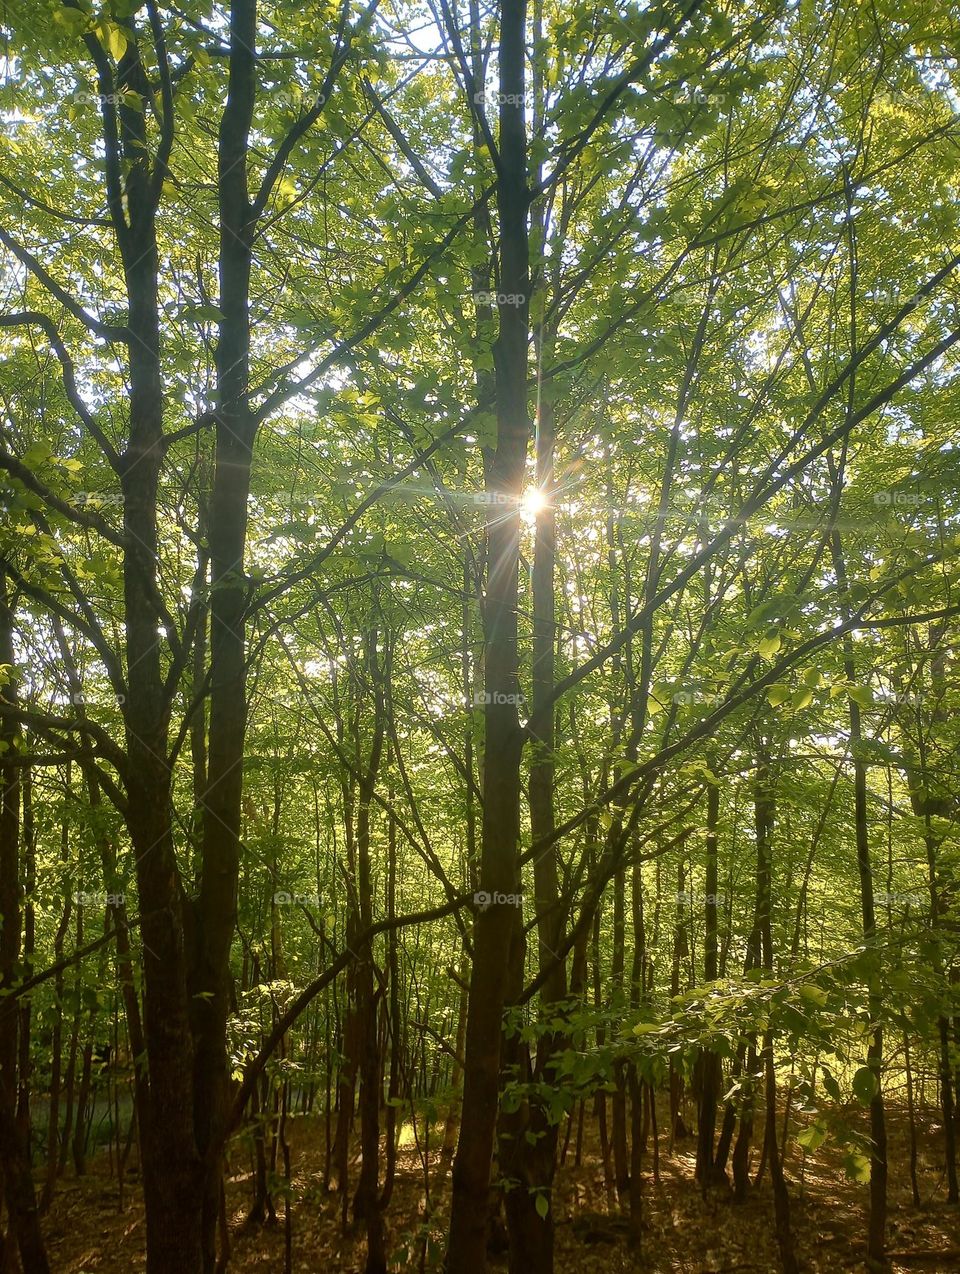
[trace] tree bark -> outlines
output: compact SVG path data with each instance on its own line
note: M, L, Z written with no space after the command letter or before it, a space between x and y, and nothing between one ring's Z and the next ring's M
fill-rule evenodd
M116 88L122 90L118 110L125 181L111 190L111 211L121 251L128 300L129 356L129 440L121 462L126 546L123 567L124 609L128 680L125 704L127 813L142 915L140 930L143 945L144 1029L149 1077L149 1116L142 1126L148 1274L161 1274L172 1269L189 1274L200 1270L200 1163L193 1128L193 1053L188 1010L187 962L182 893L171 824L171 773L168 758L170 695L164 683L159 635L166 624L158 589L158 484L164 453L159 307L159 258L156 229L158 191L146 129L146 102L154 98L134 37L119 62ZM101 79L103 93L113 91L109 75Z
M505 1000L510 940L517 920L516 909L495 899L519 893L520 736L517 711L518 677L517 617L519 552L519 508L530 429L527 405L528 265L526 136L524 107L525 0L502 0L500 11L500 82L498 204L500 220L500 295L523 298L520 304L499 304L499 333L494 347L497 429L496 451L486 465L489 489L506 498L506 505L492 506L487 525L487 589L484 613L485 647L485 744L480 886L492 903L477 914L474 935L474 956L467 1015L462 1123L453 1172L453 1192L447 1264L451 1274L481 1274L486 1268L486 1225L492 1156L498 1106L501 1024Z
M881 1268L885 1260L888 1170L886 1125L882 1083L883 1029L881 1024L882 992L878 968L868 976L868 1001L873 1030L866 1061L873 1077L873 1093L869 1106L870 1127L873 1150L871 1161L867 1253L869 1262ZM866 767L861 747L863 737L860 706L851 696L848 700L851 751L854 771L854 827L862 913L862 930L865 943L869 946L876 938L873 872L870 854ZM840 534L834 527L831 539L831 551L845 619L849 612L847 575ZM856 666L852 641L846 635L843 640L844 673L849 684L856 684Z
M715 1172L714 1145L717 1105L720 1094L720 1058L709 1048L700 1051L701 1085L698 1119L698 1138L695 1176L704 1189L718 1180L726 1183L726 1174ZM718 939L717 916L718 868L717 844L719 815L719 785L710 783L707 793L705 896L704 911L705 920L704 943L704 980L709 984L718 978Z
M17 1120L19 1003L4 994L0 998L0 1160L2 1164L4 1197L25 1274L48 1274L49 1266L39 1226L39 1215L31 1170L28 1141L24 1140L22 1123ZM21 779L19 767L6 761L0 764L0 993L14 988L21 974L20 846ZM0 696L6 704L17 705L16 661L13 637L14 618L5 575L0 570L0 664L10 667L10 680L0 688ZM5 759L14 755L19 745L19 728L13 715L0 714L0 734Z
M374 991L374 957L372 944L368 942L358 953L357 973L360 1077L361 1168L353 1205L354 1220L365 1222L367 1235L366 1274L386 1274L383 1216L379 1196L379 1115L381 1100L381 1070L377 1025L377 997ZM374 725L369 754L358 790L356 845L357 853L357 891L360 928L365 931L372 923L372 897L370 855L370 806L379 771L385 733L384 685L389 664L382 668L378 660L378 631L372 618L366 641L365 671L374 688Z
M226 1025L230 1001L229 954L236 926L244 746L246 728L245 615L248 593L244 565L249 485L256 424L249 404L250 296L253 220L248 186L247 153L255 100L257 25L257 0L233 0L230 11L228 92L219 132L218 173L220 324L215 360L217 382L216 451L209 513L210 601L209 735L202 809L202 845L191 985L194 1046L194 1119L198 1149L204 1160L202 1239L204 1271L213 1274L222 1170L220 1153L210 1151L220 1143L227 1114L228 1084Z

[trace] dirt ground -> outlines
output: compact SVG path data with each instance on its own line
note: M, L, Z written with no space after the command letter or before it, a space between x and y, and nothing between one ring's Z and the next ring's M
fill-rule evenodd
M626 1218L606 1190L598 1148L588 1135L580 1168L573 1166L572 1148L558 1174L555 1192L556 1270L583 1274L640 1271L644 1274L730 1274L742 1270L773 1274L778 1270L769 1179L741 1206L714 1191L705 1200L693 1180L695 1146L692 1138L677 1143L671 1154L661 1138L659 1186L653 1180L649 1153L645 1159L643 1239L639 1252L629 1248ZM84 1178L63 1180L44 1224L53 1269L60 1274L128 1274L145 1269L143 1204L136 1180L125 1182L122 1211L116 1179L109 1176L107 1156L99 1155ZM937 1274L960 1273L960 1209L946 1205L940 1129L933 1111L918 1119L920 1208L913 1206L907 1164L907 1125L902 1111L888 1111L890 1164L888 1232L892 1274L921 1270ZM792 1139L786 1164L798 1258L805 1274L867 1271L863 1258L867 1189L846 1178L838 1155L826 1144L807 1158ZM323 1189L324 1144L322 1123L309 1117L290 1121L292 1269L299 1273L363 1271L363 1234L342 1233L339 1196ZM429 1205L425 1194L423 1165L408 1123L402 1131L395 1189L387 1217L391 1270L439 1269L449 1209L449 1172L434 1151L429 1156ZM243 1223L250 1206L251 1164L240 1145L234 1148L227 1190L232 1249L230 1269L249 1274L277 1274L284 1269L285 1228L282 1192L277 1195L278 1224L245 1229ZM492 1268L506 1268L505 1256L492 1257Z

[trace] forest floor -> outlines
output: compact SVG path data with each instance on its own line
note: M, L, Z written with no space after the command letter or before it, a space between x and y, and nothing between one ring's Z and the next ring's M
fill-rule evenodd
M584 1274L641 1271L645 1274L732 1274L736 1271L776 1274L778 1266L768 1172L760 1187L740 1206L714 1191L705 1201L694 1182L695 1138L680 1140L670 1154L661 1135L659 1187L653 1180L649 1153L645 1162L642 1251L629 1249L626 1218L606 1192L598 1146L587 1134L580 1168L573 1166L573 1146L557 1176L555 1198L557 1270ZM109 1175L107 1156L92 1159L86 1176L63 1181L43 1225L55 1274L126 1274L145 1269L143 1203L136 1181L125 1182L122 1212L116 1178ZM920 1270L943 1274L960 1271L960 1209L946 1205L942 1163L942 1137L934 1111L918 1115L918 1179L922 1205L914 1208L910 1189L906 1116L896 1108L888 1110L890 1171L888 1236L892 1274ZM826 1143L807 1158L792 1139L786 1162L798 1259L805 1274L866 1271L863 1255L867 1188L846 1178L839 1152ZM324 1190L324 1134L321 1120L297 1118L287 1124L293 1177L291 1195L292 1269L298 1273L361 1274L365 1245L362 1234L341 1233L341 1197ZM394 1192L387 1218L391 1271L438 1269L449 1212L450 1172L433 1151L429 1158L429 1209L425 1202L423 1163L407 1125L402 1133ZM243 1221L250 1207L252 1175L237 1144L226 1189L232 1248L231 1269L247 1274L279 1274L284 1268L284 1220L282 1196L277 1198L278 1224L244 1230ZM752 1169L756 1169L763 1124L757 1123ZM492 1269L506 1268L506 1257L491 1257Z

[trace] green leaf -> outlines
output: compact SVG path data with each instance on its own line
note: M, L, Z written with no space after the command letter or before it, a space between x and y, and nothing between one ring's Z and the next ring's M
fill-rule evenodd
M877 1080L874 1072L870 1067L864 1066L858 1069L854 1076L852 1086L854 1095L863 1107L869 1106L877 1091Z
M535 1202L535 1209L539 1217L543 1220L547 1218L549 1211L549 1201L546 1195L541 1192L536 1195Z
M122 58L126 51L128 42L125 32L117 23L101 17L94 27L94 32L100 42L113 58L118 61Z
M822 1007L826 1005L828 998L828 993L822 988L812 983L805 983L800 986L799 991L800 996L809 1003Z
M760 640L757 647L758 652L763 659L772 660L781 648L781 639L780 634L776 633L767 636Z
M222 310L214 304L199 304L183 307L178 313L178 317L182 320L201 322L219 322L224 316Z
M53 457L53 449L45 442L39 441L32 444L23 454L20 458L22 464L32 469L38 468Z
M850 1149L844 1155L844 1167L848 1177L862 1184L866 1184L870 1181L871 1173L870 1159L861 1152Z
M826 1128L818 1121L797 1133L797 1141L804 1148L808 1150L816 1150L826 1138Z
M79 35L88 29L89 15L78 10L59 7L52 12L53 21L72 35Z

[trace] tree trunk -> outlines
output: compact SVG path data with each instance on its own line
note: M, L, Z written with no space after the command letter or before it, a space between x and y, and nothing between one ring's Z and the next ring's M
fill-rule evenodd
M218 173L220 324L216 355L217 394L215 467L209 513L210 601L209 735L202 811L203 829L194 957L190 980L194 1045L194 1122L198 1151L203 1158L202 1225L203 1269L212 1274L216 1258L216 1238L222 1171L221 1146L229 1088L226 1025L230 1002L229 956L236 924L246 707L245 668L245 616L248 594L244 565L251 463L256 424L249 405L250 292L253 222L248 186L247 151L255 100L257 27L256 0L232 0L230 15L228 92L219 132Z
M147 102L156 100L135 40L130 40L119 62L116 86L101 76L101 92L134 95L118 109L121 153L112 157L126 172L110 186L110 208L123 262L128 305L129 438L120 465L124 502L125 547L123 566L127 683L125 700L127 820L137 878L143 951L144 1031L149 1079L149 1116L141 1126L148 1274L197 1274L200 1268L200 1164L193 1128L193 1053L188 1010L187 957L182 891L171 824L171 774L168 753L170 694L160 653L166 620L158 585L158 484L164 453L164 396L161 371L158 257L156 215L160 189L147 135Z
M391 1199L395 1181L397 1153L397 1110L399 1101L402 1069L402 1032L400 994L400 973L398 943L396 929L387 934L388 950L388 970L389 1009L387 1020L390 1043L390 1062L385 1125L386 1157L384 1185L379 1201L380 1212L385 1212ZM397 866L396 821L390 814L388 822L387 920L394 920L396 913L396 874ZM444 1144L446 1144L447 1131L445 1126Z
M365 1221L367 1236L366 1274L386 1274L383 1216L379 1198L379 1118L382 1090L377 1024L377 998L374 991L374 956L371 943L367 943L358 953L357 972L360 1075L361 1169L353 1204L354 1221ZM358 791L356 846L358 867L357 886L360 928L365 931L372 923L372 904L370 854L370 806L379 773L385 730L384 684L387 673L378 661L378 633L373 620L367 634L365 670L374 687L375 717L368 760Z
M887 1142L882 1081L883 1029L881 1024L882 992L878 968L868 976L868 1000L873 1032L867 1055L867 1064L873 1076L873 1093L869 1107L871 1137L873 1144L869 1191L868 1262L880 1267L885 1262L887 1198ZM867 791L867 773L862 751L862 730L860 706L851 696L848 700L850 731L850 749L853 760L855 809L854 816L856 851L860 888L863 936L866 944L871 945L876 937L873 873L870 854ZM840 534L835 528L831 537L831 549L844 617L849 614L847 578ZM856 665L852 640L847 634L843 639L844 673L849 684L856 684Z
M74 1130L71 1145L74 1168L77 1177L85 1176L87 1148L93 1115L91 1100L93 1044L89 1041L83 1046L79 1085L77 1089Z
M62 1083L63 1041L63 1005L64 973L59 969L54 980L54 1016L51 1041L51 1069L46 1146L47 1157L45 1179L40 1202L40 1211L45 1214L51 1204L60 1168L61 1153L60 1132L60 1098ZM72 911L69 882L65 889L63 914L54 936L53 951L55 965L59 965L63 955L65 936L69 930ZM60 831L60 860L67 882L69 878L66 870L69 859L69 821L64 814ZM66 786L69 791L71 770L69 762L66 771Z
M771 902L771 872L769 839L773 823L772 793L769 786L768 763L765 753L765 744L758 746L756 777L754 787L754 815L756 846L756 887L754 916L745 965L746 972L760 965L765 956L765 933L769 933L769 917ZM732 1159L735 1200L742 1203L750 1189L749 1154L754 1127L756 1088L759 1061L755 1035L749 1040L741 1101L740 1124Z
M721 1078L720 1059L710 1048L700 1051L701 1085L698 1118L698 1138L695 1176L705 1190L712 1183L726 1182L726 1173L716 1173L714 1158L714 1139ZM719 815L719 786L710 783L707 793L706 854L705 886L704 979L708 984L718 978L718 939L717 916L718 868L717 838Z
M19 1004L6 994L0 996L0 1159L2 1163L4 1197L25 1274L47 1274L49 1267L39 1225L39 1217L29 1155L29 1144L24 1140L22 1123L17 1120ZM19 729L14 715L0 714L0 737L4 761L0 766L0 956L0 993L14 988L21 975L20 849L20 772L16 763L9 761L17 752ZM0 570L0 664L16 668L13 634L13 614L4 573ZM17 706L17 685L15 671L7 685L0 687L0 697L5 704Z
M670 992L672 997L678 996L680 988L680 971L682 962L689 953L685 912L686 904L685 869L681 850L681 857L678 865L677 890L671 972ZM684 1087L683 1076L672 1054L669 1061L670 1135L671 1147L675 1139L685 1138L689 1134L682 1116L682 1106Z
M627 1144L627 1077L625 1063L618 1063L614 1070L614 1088L611 1105L612 1143L615 1183L620 1204L627 1202L629 1183L629 1166ZM624 982L625 964L625 911L626 877L625 865L621 864L615 873L613 892L613 946L611 972L611 987L614 998L625 1008Z
M491 1165L498 1106L501 1026L505 999L510 940L517 916L513 906L499 902L498 897L519 894L520 772L521 744L517 712L518 678L517 618L519 551L519 510L529 433L527 404L528 266L526 141L524 114L525 0L502 0L500 11L500 114L497 201L500 219L500 286L507 301L499 306L499 333L494 348L496 388L497 446L486 465L488 486L507 503L491 506L487 527L487 588L484 615L485 643L485 745L480 887L492 900L476 917L465 1045L464 1094L460 1139L453 1169L453 1192L447 1262L451 1274L481 1274L486 1268L486 1226ZM519 305L509 302L515 296L523 298Z
M461 964L458 981L460 988L455 1039L455 1054L450 1085L452 1091L451 1102L445 1123L441 1153L444 1160L452 1160L456 1146L457 1134L459 1128L460 1102L458 1091L462 1078L462 1062L465 1040L465 1034L468 1000L467 968L465 959Z
M773 1033L769 1029L764 1036L762 1059L765 1090L765 1120L764 1155L770 1166L774 1200L776 1239L783 1274L797 1274L798 1268L792 1237L789 1196L783 1172L777 1137L776 1083ZM758 876L758 917L762 968L767 977L772 976L774 965L772 929L773 889L772 856L772 838L774 822L774 799L766 749L762 746L758 751L756 808L757 818L758 862L763 862L763 869Z
M550 698L555 683L556 601L555 419L554 403L549 392L539 394L535 437L537 490L544 506L537 512L531 585L533 614L531 669L531 755L528 788L532 843L548 841L555 829L555 712ZM501 1145L501 1163L506 1176L519 1178L520 1186L507 1194L506 1207L510 1245L510 1267L514 1274L552 1274L554 1257L554 1218L552 1196L560 1124L543 1099L533 1096L518 1112L508 1156ZM566 996L566 963L555 958L564 932L555 843L536 853L533 865L537 934L538 971L545 979L540 992L540 1008L547 1013ZM554 1086L555 1059L568 1038L563 1031L540 1035L531 1069L528 1048L523 1047L534 1084ZM535 352L539 368L552 361L556 333L550 327L535 332ZM538 125L544 102L543 65L535 59L533 69L533 94ZM546 234L543 202L536 202L531 216L538 241ZM534 0L533 37L535 47L542 34L542 0ZM522 962L513 972L517 988L523 980ZM523 943L515 943L515 958L522 956ZM548 283L541 268L539 285L546 290Z
M931 819L936 816L950 818L953 813L951 800L931 793L930 776L928 772L926 739L921 728L918 737L917 756L909 784L911 804L914 814L923 820L928 885L930 900L930 921L934 936L932 955L933 969L938 978L944 979L944 961L940 948L941 912L944 908L942 868L938 865L938 842ZM955 1098L954 1077L951 1066L950 1023L945 1013L938 1017L938 1063L939 1095L944 1133L945 1159L949 1202L956 1203L960 1197L958 1186L956 1136L956 1122L957 1104ZM936 631L931 635L934 641L939 640Z

